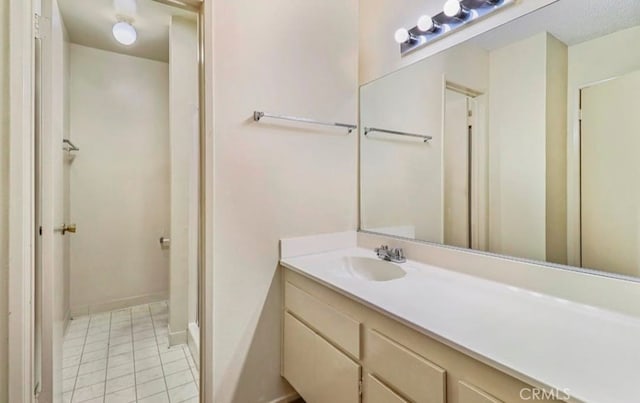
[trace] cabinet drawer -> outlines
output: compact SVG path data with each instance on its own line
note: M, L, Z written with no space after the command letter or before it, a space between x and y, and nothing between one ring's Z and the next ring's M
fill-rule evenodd
M364 381L365 384L363 397L364 397L364 403L409 403L399 396L393 391L372 375L368 373Z
M369 370L390 386L411 400L417 403L444 403L446 391L446 371L403 346L374 330L367 330L364 348L365 348L364 357L365 363Z
M459 399L459 403L503 403L501 400L497 399L485 392L478 388L463 381L459 381L458 385Z
M288 282L285 284L285 308L313 327L319 333L358 359L360 358L360 323L354 320Z

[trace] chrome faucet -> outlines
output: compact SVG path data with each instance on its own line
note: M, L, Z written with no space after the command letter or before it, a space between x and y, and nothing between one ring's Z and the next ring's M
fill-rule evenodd
M402 248L395 248L391 249L386 245L382 245L382 246L374 250L380 259L396 263L402 263L406 262L406 258L404 252Z

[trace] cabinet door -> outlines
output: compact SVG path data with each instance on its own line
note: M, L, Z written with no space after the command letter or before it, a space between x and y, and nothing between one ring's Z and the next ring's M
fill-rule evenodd
M284 341L283 364L283 372L284 376L298 393L304 398L310 401L313 397L314 375L314 362L316 338L316 334L310 329L288 313L285 313L284 324Z
M315 380L317 388L316 393L317 398L316 403L323 403L327 402L336 403L358 403L360 400L360 387L361 367L321 337L317 335L316 340Z
M364 380L364 391L363 395L364 399L364 403L409 403L399 396L393 391L372 375L368 373Z
M358 403L360 399L359 387L361 370L360 366L288 312L285 313L284 330L283 375L307 403Z

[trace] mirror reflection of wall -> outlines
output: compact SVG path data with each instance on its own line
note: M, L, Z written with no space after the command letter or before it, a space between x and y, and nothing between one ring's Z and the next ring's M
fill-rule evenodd
M364 230L529 259L589 268L623 275L640 276L640 196L636 183L640 166L633 154L639 149L633 97L639 90L640 52L633 51L640 37L640 4L634 1L604 2L586 10L579 0L563 0L361 87L361 126L433 135L433 140L427 143L398 136L381 134L361 136L361 226ZM562 18L570 12L572 19Z

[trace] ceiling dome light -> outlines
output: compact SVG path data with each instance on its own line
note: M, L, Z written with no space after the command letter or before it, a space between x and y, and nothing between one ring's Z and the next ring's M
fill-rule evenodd
M459 16L462 12L462 7L459 0L447 0L443 8L444 14L448 17L455 17Z
M127 46L131 45L136 42L137 37L137 33L134 27L130 23L123 21L115 23L112 29L113 35L116 40L120 43Z
M418 19L417 26L420 31L424 32L433 31L436 27L432 17L431 17L427 15L423 15Z
M396 42L400 44L405 43L410 40L410 34L408 30L404 28L399 28L395 33L394 37Z

